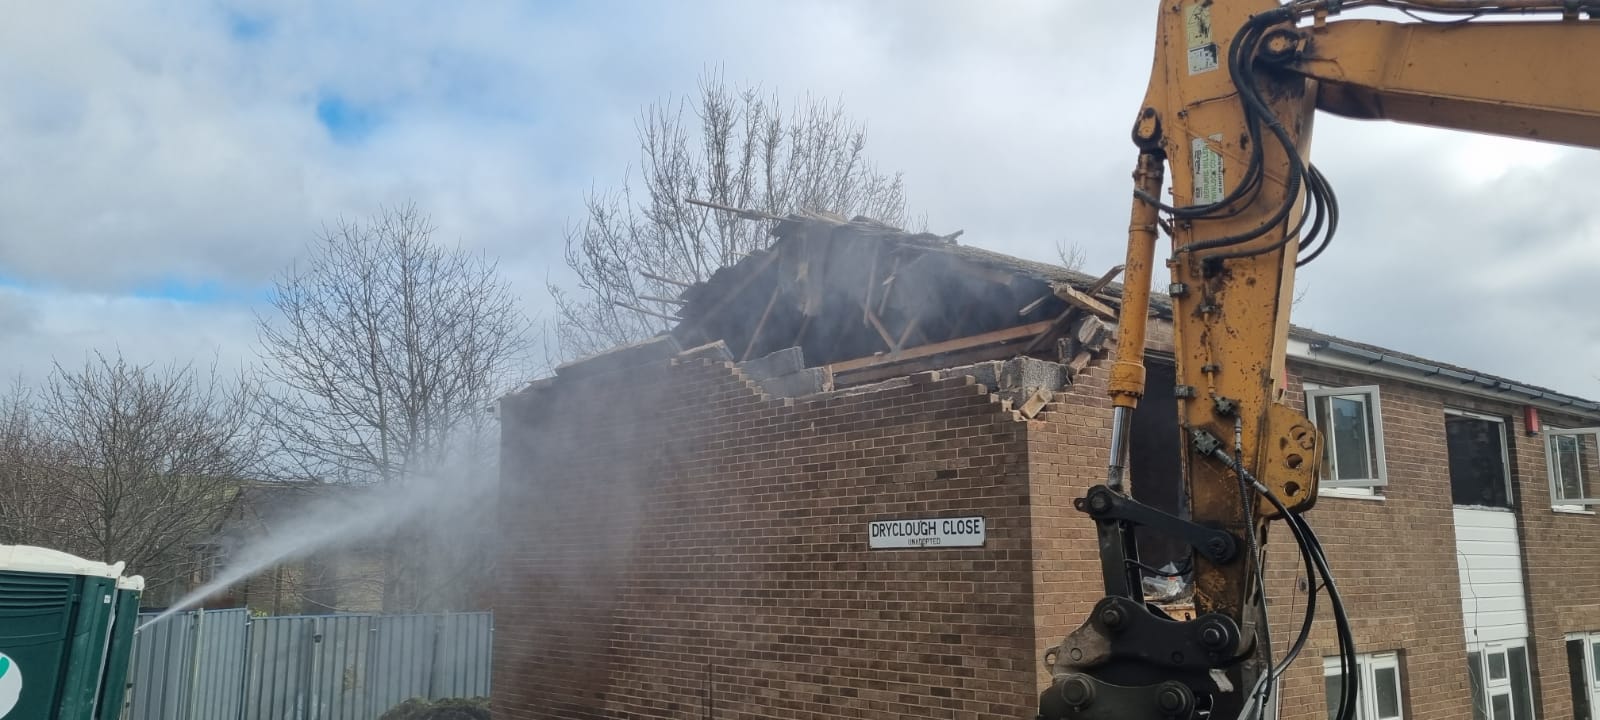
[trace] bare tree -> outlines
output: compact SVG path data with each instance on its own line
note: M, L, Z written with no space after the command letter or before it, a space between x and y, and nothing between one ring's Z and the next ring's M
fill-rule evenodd
M296 474L333 481L395 485L444 477L458 480L464 494L489 485L492 430L488 407L511 380L529 345L528 323L493 262L479 255L435 243L432 222L410 205L384 210L367 222L342 222L322 235L306 265L293 267L279 278L272 301L275 315L258 319L265 376L275 388L263 418L278 436L282 454ZM413 550L389 553L384 604L391 609L419 609L428 581L417 561L428 553Z
M246 379L222 376L213 368L203 375L191 365L146 366L97 354L76 370L57 365L37 402L37 431L23 446L32 448L31 460L23 463L34 470L30 490L45 507L40 528L56 547L106 562L126 561L132 571L146 574L151 594L184 577L197 559L191 547L214 531L240 481L252 474L260 455L260 435L252 418L256 386ZM20 414L22 405L13 404L11 412ZM22 427L8 420L9 430Z
M1056 243L1057 256L1061 265L1069 270L1082 272L1087 260L1087 254L1083 247L1076 243L1070 243L1063 239L1058 239Z
M566 262L577 277L577 291L549 285L559 313L556 322L559 354L567 358L583 356L651 336L668 327L676 306L672 301L685 284L699 281L768 243L767 225L686 202L692 198L776 216L803 210L867 216L895 226L907 222L900 175L881 173L866 156L866 126L846 116L838 104L810 97L786 107L753 88L730 89L717 73L702 78L697 99L653 104L643 112L637 125L641 156L638 183L626 179L617 190L591 194L585 201L585 220L566 234Z
M71 524L63 510L59 459L53 445L43 431L31 390L19 380L0 402L0 544L60 545L64 529Z

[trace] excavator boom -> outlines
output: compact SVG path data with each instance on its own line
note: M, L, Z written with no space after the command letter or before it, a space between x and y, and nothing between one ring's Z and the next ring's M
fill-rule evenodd
M1173 0L1159 4L1152 79L1131 133L1138 155L1117 349L1108 384L1114 411L1108 479L1076 504L1097 525L1106 595L1052 654L1053 685L1040 696L1040 718L1107 719L1252 717L1267 706L1279 675L1298 651L1311 627L1317 590L1285 658L1273 658L1264 606L1263 547L1267 522L1281 519L1298 548L1305 572L1332 607L1342 659L1354 663L1354 643L1331 570L1303 514L1315 505L1322 437L1308 418L1284 404L1286 347L1296 268L1322 253L1338 225L1339 209L1331 184L1309 161L1315 110L1356 118L1383 119L1592 147L1600 146L1600 86L1586 70L1600 60L1600 0L1295 0ZM1131 419L1145 390L1143 358L1155 245L1161 230L1171 239L1170 275L1183 477L1159 480L1184 484L1188 512L1182 518L1133 500L1124 474ZM1177 620L1143 599L1136 527L1178 538L1191 546L1195 617ZM1455 22L1341 19L1339 13L1364 8L1450 14ZM1347 683L1336 718L1353 718L1356 686ZM1481 22L1479 16L1515 12L1533 17L1516 22Z

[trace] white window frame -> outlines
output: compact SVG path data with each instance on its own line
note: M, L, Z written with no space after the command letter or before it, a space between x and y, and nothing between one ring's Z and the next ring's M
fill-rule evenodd
M1600 631L1580 633L1568 633L1565 637L1566 641L1577 641L1583 644L1584 650L1584 685L1587 689L1590 700L1590 712L1592 716L1600 706L1600 673L1597 673L1597 665L1600 665L1600 654L1595 653L1596 645L1600 643Z
M1399 653L1395 651L1357 654L1357 710L1354 720L1404 720L1406 699L1404 678L1400 665ZM1393 669L1396 678L1397 702L1397 715L1379 716L1376 692L1364 692L1365 688L1376 688L1376 670ZM1324 657L1324 678L1340 675L1340 657ZM1335 709L1329 706L1329 712ZM1331 703L1331 698L1324 701Z
M1485 704L1484 713L1487 720L1537 720L1537 718L1524 718L1516 717L1515 689L1511 683L1512 672L1510 650L1517 648L1523 649L1524 663L1524 674L1529 684L1528 692L1530 701L1533 697L1532 657L1525 638L1501 641L1469 643L1466 654L1478 653L1481 665L1479 671L1485 692L1482 699ZM1513 719L1499 718L1493 715L1493 698L1498 695L1505 695L1512 710ZM1491 654L1498 654L1503 657L1507 671L1505 677L1497 679L1490 677ZM1537 717L1538 707L1530 702L1530 709ZM1473 698L1474 703L1480 698Z
M1371 422L1372 436L1368 441L1374 444L1376 460L1376 477L1365 479L1338 480L1330 477L1334 472L1326 458L1336 457L1334 450L1336 442L1332 433L1325 429L1318 427L1327 446L1324 450L1323 475L1319 479L1319 489L1334 491L1327 494L1344 495L1377 496L1376 488L1388 486L1387 467L1384 443L1382 405L1379 385L1328 387L1307 382L1303 386L1307 414L1314 426L1318 426L1316 404L1318 398L1360 397Z
M1505 417L1462 409L1447 407L1443 410L1445 415L1463 417L1492 422L1499 426L1499 434L1503 474L1506 486L1507 507L1465 506L1459 507L1481 507L1485 509L1514 511L1518 504L1509 459L1508 424ZM1447 450L1446 467L1448 476L1448 448ZM1446 447L1449 441L1445 438Z
M1600 452L1600 427L1574 428L1565 429L1545 426L1545 440L1547 473L1550 485L1552 510L1572 512L1583 512L1596 505L1600 505L1600 499L1592 498L1566 498L1561 496L1561 486L1555 444L1557 438L1565 436L1580 437L1588 436L1596 452ZM1584 487L1582 457L1580 453L1579 472L1579 486Z

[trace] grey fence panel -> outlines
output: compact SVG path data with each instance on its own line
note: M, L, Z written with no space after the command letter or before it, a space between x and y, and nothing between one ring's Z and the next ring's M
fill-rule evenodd
M434 657L434 644L436 633L435 615L392 615L376 617L369 667L369 706L378 714L412 697L428 697L432 672L428 661Z
M210 720L214 718L232 718L237 716L243 696L249 633L251 620L247 609L200 612L196 617L194 653L195 662L194 685L190 692L191 696L189 720Z
M193 629L196 615L187 613L174 616L162 622L137 631L133 661L131 699L128 717L132 720L186 720L190 679L193 666ZM140 616L140 624L155 618L154 613Z
M491 613L390 616L360 614L251 618L245 610L181 613L140 631L136 637L133 662L133 687L127 720L373 720L389 708L411 697L487 696L489 692L493 622Z
M369 720L365 687L373 618L369 615L329 615L308 620L314 628L312 651L314 655L310 677L314 720Z
M432 697L485 697L489 695L489 660L491 656L492 628L492 613L477 613L447 614L438 617L439 629L433 665Z
M242 720L313 720L307 713L307 684L309 665L310 625L301 617L256 618L251 624L245 699Z

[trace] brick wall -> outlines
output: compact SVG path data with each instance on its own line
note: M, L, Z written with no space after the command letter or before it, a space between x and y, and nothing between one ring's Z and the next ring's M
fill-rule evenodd
M1532 637L1528 638L1535 705L1544 718L1570 717L1572 712L1564 643L1565 633L1600 629L1600 536L1595 515L1553 512L1551 508L1544 436L1527 434L1521 406L1363 374L1292 363L1292 403L1303 408L1302 380L1330 386L1378 385L1381 392L1386 459L1390 481L1380 500L1323 497L1308 517L1323 540L1352 617L1360 652L1401 650L1407 718L1468 718L1469 691L1444 426L1445 408L1475 411L1505 419ZM1320 657L1336 653L1330 623L1325 623L1285 683L1285 707L1305 708L1284 717L1324 718ZM1302 573L1286 538L1271 553L1274 607L1303 608L1304 594L1294 588ZM1585 424L1578 419L1545 414L1545 423L1569 427Z
M792 400L764 397L729 364L693 354L616 376L565 381L506 401L502 522L506 536L497 609L496 717L556 718L851 717L1026 717L1047 677L1040 657L1080 623L1101 592L1093 527L1070 503L1103 477L1110 430L1103 364L1087 371L1032 421L1007 413L969 379L926 374L865 389ZM1291 361L1290 404L1303 408L1302 383L1380 386L1389 485L1378 500L1323 496L1311 514L1347 603L1360 652L1400 651L1407 719L1469 718L1469 694L1444 424L1446 406L1486 412L1507 418L1533 634L1529 641L1537 704L1547 719L1571 715L1562 635L1600 628L1600 518L1550 511L1543 438L1526 436L1520 406L1476 399L1429 387ZM868 551L864 531L869 520L971 513L989 520L989 544L983 549ZM1273 525L1269 545L1269 595L1279 655L1292 637L1307 596L1299 557L1282 525ZM1325 599L1317 632L1284 681L1283 718L1326 718L1321 659L1337 652ZM1548 424L1577 425L1577 419L1546 416Z
M1027 427L967 378L939 379L929 373L873 390L791 401L763 397L728 364L690 355L666 365L580 382L561 381L545 392L514 397L504 406L506 471L500 512L507 540L496 612L496 718L650 718L842 717L1017 718L1035 703L1038 650L1030 623L1032 587ZM978 549L867 550L865 532L869 520L981 513L988 522L988 544Z
M1511 420L1513 474L1521 500L1518 510L1526 580L1529 595L1530 661L1535 679L1535 700L1542 708L1544 718L1573 717L1572 701L1564 638L1567 633L1600 630L1600 538L1600 520L1594 515L1552 511L1544 435L1529 436L1520 409L1504 408ZM1543 421L1555 426L1578 427L1593 423L1546 413ZM1592 479L1600 476L1592 455L1585 471L1585 482L1592 488Z
M1109 453L1111 406L1106 393L1105 364L1077 376L1073 388L1057 393L1054 401L1028 425L1031 507L1032 511L1035 603L1033 618L1035 633L1036 680L1040 689L1050 686L1050 676L1042 661L1045 652L1059 645L1067 633L1081 625L1104 594L1099 568L1098 543L1094 524L1071 506L1074 499L1083 497L1090 487L1104 482Z
M1379 499L1322 496L1307 518L1322 542L1349 614L1359 653L1400 650L1405 716L1414 720L1466 718L1470 702L1445 435L1443 398L1437 391L1345 372L1291 363L1290 404L1304 411L1304 381L1330 387L1379 385L1384 443L1389 482ZM1289 670L1283 688L1284 718L1327 718L1322 658L1338 654L1326 595L1319 599L1319 626L1300 658ZM1286 530L1274 524L1269 553L1269 598L1279 655L1293 635L1306 601L1303 565Z

